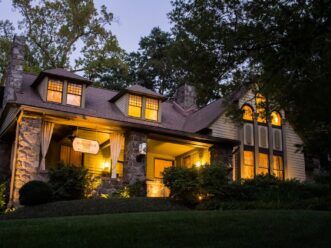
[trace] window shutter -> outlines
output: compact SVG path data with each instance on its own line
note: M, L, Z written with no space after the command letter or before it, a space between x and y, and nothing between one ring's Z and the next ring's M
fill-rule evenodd
M251 124L244 124L244 144L247 145L254 145L253 132L253 125Z
M258 127L259 131L259 146L263 148L268 148L268 142L267 127L263 126L260 126Z
M280 151L282 150L282 131L279 129L273 129L273 149Z

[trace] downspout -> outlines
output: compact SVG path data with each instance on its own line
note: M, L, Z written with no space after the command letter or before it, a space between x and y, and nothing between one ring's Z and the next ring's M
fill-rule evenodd
M18 140L19 131L19 127L23 114L24 111L21 111L17 119L16 130L14 146L12 158L13 158L11 162L12 162L12 164L11 169L12 167L11 174L10 190L8 206L9 208L13 207L13 196L15 179L16 171L16 163Z

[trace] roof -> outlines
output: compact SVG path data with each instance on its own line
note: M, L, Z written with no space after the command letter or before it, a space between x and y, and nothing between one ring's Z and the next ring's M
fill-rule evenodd
M50 76L62 79L71 79L79 83L84 83L88 85L91 85L93 82L88 79L85 78L74 73L63 68L56 68L54 69L50 69L42 71L34 81L32 85L34 87L35 87L42 81L45 76Z
M179 110L177 104L173 102L167 101L162 102L162 122L152 122L126 116L122 113L114 103L109 101L109 99L113 99L121 92L104 89L91 86L86 89L85 103L85 107L81 108L68 105L64 105L43 101L34 87L32 87L38 78L34 75L24 73L23 78L22 91L16 94L17 99L15 103L22 105L75 114L118 121L130 125L134 125L155 131L158 130L165 131L167 130L172 131L189 133L194 134L205 128L208 128L212 122L216 120L218 116L225 112L225 105L222 99L217 100L189 115L185 115L182 111ZM143 92L150 95L160 95L139 85L133 85L135 86L128 87L126 92Z
M155 92L142 86L138 84L134 84L136 85L129 86L122 90L117 93L119 94L117 94L108 101L113 102L114 102L126 93L140 94L143 95L151 97L156 98L163 100L166 100L166 97Z

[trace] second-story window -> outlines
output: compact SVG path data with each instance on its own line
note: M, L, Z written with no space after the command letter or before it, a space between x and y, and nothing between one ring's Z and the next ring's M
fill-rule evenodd
M129 95L129 99L128 114L129 116L136 117L140 118L141 117L142 109L142 97L137 95Z
M58 103L62 103L62 102L63 82L58 80L50 80L48 81L47 96L47 101L52 102Z
M77 106L81 106L82 90L82 85L78 84L70 83L68 83L67 92L67 101L66 103L70 105Z
M145 119L157 121L158 119L158 117L159 103L157 99L150 98L146 98Z

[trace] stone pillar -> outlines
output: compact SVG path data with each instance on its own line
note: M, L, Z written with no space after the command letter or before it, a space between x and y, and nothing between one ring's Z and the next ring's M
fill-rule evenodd
M15 101L16 97L15 93L21 91L22 84L23 78L24 54L24 47L25 41L24 37L20 36L15 36L12 44L11 51L9 55L8 64L5 72L4 79L4 84L5 88L4 93L3 106L5 106L6 102L11 101Z
M16 155L16 159L14 175L12 202L16 205L18 204L19 196L19 191L22 186L26 183L32 180L40 180L39 175L40 146L41 140L41 130L42 120L41 116L30 115L25 113L20 122L18 128L18 137Z
M146 166L147 160L146 156L139 156L139 144L143 143L147 143L147 136L145 133L134 131L127 131L125 134L124 167L124 182L128 184L132 184L138 181L146 181Z
M232 167L232 146L220 145L213 145L213 146L209 148L210 154L210 158L211 164L218 164L227 165L227 167Z

